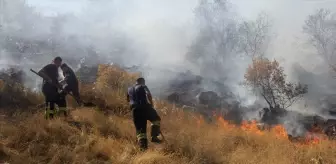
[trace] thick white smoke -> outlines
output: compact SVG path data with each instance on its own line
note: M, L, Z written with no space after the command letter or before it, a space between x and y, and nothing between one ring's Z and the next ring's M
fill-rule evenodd
M218 46L225 33L220 33L228 29L233 29L244 21L254 21L260 12L266 13L272 23L269 33L271 37L265 55L269 57L278 59L285 68L290 80L297 80L303 83L312 83L311 79L302 78L302 73L295 68L292 64L298 64L309 72L317 72L316 68L324 63L322 60L318 61L313 48L306 44L307 39L302 32L302 27L307 16L320 8L326 8L335 9L336 3L331 1L308 1L302 0L292 1L288 0L278 1L259 0L251 1L247 0L225 1L203 1L210 3L223 2L225 10L221 10L217 5L208 16L214 19L199 23L201 18L196 12L202 1L196 0L187 0L183 1L173 0L167 1L139 0L89 0L67 1L35 0L1 0L0 19L0 49L0 69L13 64L18 64L26 70L30 68L39 69L44 65L50 62L54 56L62 56L66 62L76 69L81 61L88 65L93 65L99 63L116 63L129 67L135 65L141 65L150 87L159 93L167 80L171 79L177 72L189 70L202 75L225 83L235 95L239 95L244 103L248 105L253 103L255 99L246 89L237 84L243 80L243 75L247 66L250 62L250 58L244 56L243 52L232 51L228 46L236 47L235 38L226 37L227 41L222 42L225 46ZM204 61L192 62L187 58L187 54L194 54L201 51ZM313 97L320 87L321 79L317 79L311 86L309 94ZM216 89L210 84L203 84L209 89ZM328 87L324 87L324 91L328 92ZM219 54L223 58L216 58ZM332 79L326 79L327 83ZM301 106L292 109L302 108Z

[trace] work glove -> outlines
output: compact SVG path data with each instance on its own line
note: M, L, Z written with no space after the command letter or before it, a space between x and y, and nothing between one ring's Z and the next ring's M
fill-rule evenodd
M66 90L66 89L68 86L68 84L61 85L60 83L60 85L62 90Z

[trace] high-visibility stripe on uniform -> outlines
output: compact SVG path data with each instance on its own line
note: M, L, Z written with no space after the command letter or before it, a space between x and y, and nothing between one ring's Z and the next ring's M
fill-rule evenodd
M160 121L153 121L152 123L152 127L153 125L160 126Z
M139 133L138 135L137 133L137 138L138 140L145 139L147 138L146 133Z
M48 110L45 111L45 114L49 114L47 115L51 114L55 114L56 111L48 109Z
M48 109L46 111L45 109L45 114L46 118L49 118L51 114L55 114L56 111Z

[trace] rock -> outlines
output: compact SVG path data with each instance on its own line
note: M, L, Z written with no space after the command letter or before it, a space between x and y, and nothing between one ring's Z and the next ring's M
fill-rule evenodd
M195 103L194 97L190 94L185 92L175 92L171 93L171 94L167 96L167 100L171 103L173 103L179 105L186 105L193 106Z
M221 99L217 94L216 92L210 91L206 91L204 92L200 92L196 97L198 105L199 104L206 105L211 108L213 108L220 107Z
M169 95L168 94L167 100L172 103L178 104L182 101L180 101L181 99L180 95L176 92L173 93Z

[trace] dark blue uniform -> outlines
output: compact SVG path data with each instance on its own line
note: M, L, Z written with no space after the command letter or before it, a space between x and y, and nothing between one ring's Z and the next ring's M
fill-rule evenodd
M138 106L142 105L143 106L147 106L152 105L148 102L147 97L147 93L150 93L148 87L144 85L136 85L134 86L129 88L128 90L128 94L130 102L129 102L131 106Z
M73 93L74 95L78 93L78 87L79 85L78 80L74 72L71 68L68 67L68 70L63 72L63 74L65 78L67 84L68 84L67 88L68 86L69 91L75 92L77 93Z
M146 149L147 149L147 144L148 144L146 132L147 124L147 120L151 121L152 125L151 128L151 132L152 142L156 142L157 136L161 135L160 134L160 123L161 119L154 108L153 107L148 100L147 95L151 93L150 92L146 85L140 85L138 84L134 86L129 88L128 89L127 95L130 104L133 116L133 120L136 130L136 132L137 138L141 148Z
M72 94L75 98L78 104L80 104L79 84L78 80L74 72L71 68L67 67L69 68L65 71L63 71L63 74L65 78L66 85L63 89L63 92L61 94L59 104L60 105L63 107L66 107L66 101L65 97L67 93L71 92Z
M49 64L47 65L41 69L52 81L53 84L48 83L47 81L43 80L42 91L44 95L45 99L46 107L46 116L49 117L53 117L55 113L55 105L57 102L59 97L58 92L58 88L56 87L58 84L58 78L59 76L58 71L58 67L54 64ZM49 106L49 110L48 108Z

